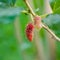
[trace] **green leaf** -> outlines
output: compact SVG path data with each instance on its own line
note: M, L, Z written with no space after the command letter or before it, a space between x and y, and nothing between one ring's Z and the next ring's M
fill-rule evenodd
M57 14L55 13L60 14L60 7L58 8L54 11L54 14Z
M12 22L15 18L15 17L20 15L20 14L23 9L21 8L6 8L4 9L0 9L0 23L7 23Z
M4 9L0 9L0 17L3 16L15 16L21 14L19 12L23 11L22 10L22 8L8 8Z
M17 0L0 0L0 2L7 4L5 5L8 6L6 5L10 6L14 6L16 1Z
M56 34L59 36L60 36L60 14L51 14L49 15L44 19L43 20L44 23L49 26L49 28L53 30L55 33Z
M8 6L4 3L0 2L0 8L6 8Z
M54 13L56 13L60 14L60 0L50 0L50 4Z

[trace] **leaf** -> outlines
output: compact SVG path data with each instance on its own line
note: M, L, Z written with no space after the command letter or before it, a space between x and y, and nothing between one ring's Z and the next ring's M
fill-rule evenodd
M60 7L58 8L54 11L54 14L57 14L55 13L60 14Z
M9 5L7 6L14 6L16 1L17 0L0 0L0 2L1 2L5 4L7 5L5 6Z
M15 16L21 14L19 12L23 11L22 10L22 8L8 8L4 9L0 9L0 17L3 16Z
M60 36L60 14L51 14L49 15L44 19L43 20L44 23L49 26L49 28L53 30L54 31L56 35Z
M4 3L0 2L0 8L6 8L8 6Z
M16 16L20 15L20 14L23 9L21 8L6 8L4 9L0 9L0 23L7 23L12 22L15 18Z
M50 0L50 4L54 13L56 13L60 14L60 0Z

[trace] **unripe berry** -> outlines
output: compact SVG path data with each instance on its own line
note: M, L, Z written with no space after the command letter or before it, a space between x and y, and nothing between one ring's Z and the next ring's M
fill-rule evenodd
M33 20L34 20L34 24L37 28L41 28L42 27L41 24L41 17L39 16L35 16Z
M33 40L33 36L34 26L32 23L29 23L26 28L26 35L29 41L32 41Z

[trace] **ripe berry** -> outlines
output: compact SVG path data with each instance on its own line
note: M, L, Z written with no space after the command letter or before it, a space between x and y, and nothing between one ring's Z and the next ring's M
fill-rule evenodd
M33 36L34 26L32 23L29 23L26 28L26 35L29 41L32 41L33 40Z

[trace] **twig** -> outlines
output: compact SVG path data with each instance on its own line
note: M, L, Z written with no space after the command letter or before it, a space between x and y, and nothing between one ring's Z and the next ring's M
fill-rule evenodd
M54 39L60 41L60 38L55 35L49 28L49 27L45 25L42 23L42 27L46 30L51 34L53 38L56 38ZM24 0L26 4L29 9L30 12L34 17L37 16L32 9L27 0Z
M36 16L36 15L33 11L27 0L24 0L26 4L29 9L30 13L34 16Z
M52 36L54 38L59 41L60 41L60 38L59 38L52 32L53 31L49 29L49 27L43 24L42 23L42 27L48 31Z

